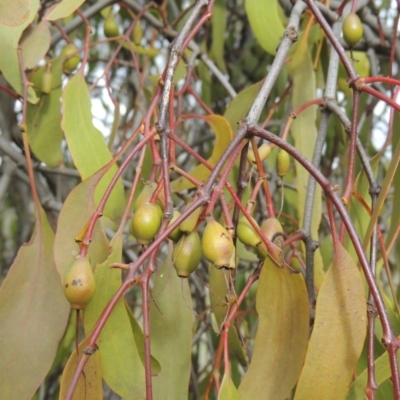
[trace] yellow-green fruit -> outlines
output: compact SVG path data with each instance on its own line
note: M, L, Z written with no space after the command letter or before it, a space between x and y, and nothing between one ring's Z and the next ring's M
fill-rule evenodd
M213 219L209 219L203 233L202 242L202 250L204 257L218 268L231 268L231 257L234 251L234 245L231 237L228 232L223 226Z
M265 160L269 155L271 152L271 147L269 144L265 143L258 148L258 152L260 157L261 162ZM252 149L249 149L247 157L248 161L254 165L256 165L256 159L254 153Z
M237 228L237 236L240 241L244 244L250 246L257 246L261 241L260 237L258 235L245 216L242 216L239 220ZM251 217L252 221L257 225L258 225L255 219Z
M154 239L160 228L162 223L162 213L158 205L150 203L145 203L138 209L132 218L130 228L132 235L136 237L138 243L143 245L147 245L150 241Z
M80 57L78 53L77 54L77 49L75 45L73 44L67 44L62 50L60 54L61 59L62 58L66 58L63 64L63 69L65 73L69 73L75 69L78 65L80 61ZM75 53L74 55L71 54Z
M90 301L94 293L96 285L91 265L87 257L80 257L75 260L65 277L63 284L64 293L67 299L71 303L71 308L80 310L85 308L86 304Z
M363 35L363 28L362 23L358 15L354 13L349 13L343 22L342 30L344 39L348 45L352 47L358 43L361 39Z
M202 211L202 207L199 207L187 218L180 224L179 228L182 232L187 233L187 234L193 232L196 227L198 220L199 217ZM189 207L190 207L192 202L191 202L186 205L184 212Z
M183 233L182 232L179 228L179 225L176 229L171 232L167 237L175 242L178 242L181 237ZM179 211L174 209L173 212L173 216L169 223L169 225L170 225L178 219L181 214Z
M172 256L173 264L179 277L186 278L197 268L201 260L201 242L200 237L197 231L195 231L187 235L184 235L175 246L173 250Z
M107 17L104 22L104 35L109 38L110 37L114 37L119 35L119 28L118 24L112 15L111 15Z
M266 237L268 239L278 246L278 247L282 247L284 239L283 232L284 232L282 226L277 218L271 218L266 219L262 224L260 228L262 232ZM264 243L262 242L256 246L257 254L260 259L264 259L267 255L268 251Z
M285 150L281 149L278 152L276 162L276 169L278 176L282 178L286 175L289 170L290 166L290 156Z
M43 74L41 80L40 89L43 94L48 94L51 92L52 88L52 84L53 76L51 72L46 70Z
M137 21L133 29L132 34L132 39L135 45L140 45L141 41L143 37L143 30L140 21Z

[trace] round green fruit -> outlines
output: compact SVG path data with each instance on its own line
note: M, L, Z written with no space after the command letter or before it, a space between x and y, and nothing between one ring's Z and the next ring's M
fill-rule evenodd
M261 240L252 226L245 216L242 216L239 220L237 228L237 236L240 241L244 244L250 246L257 246L261 241ZM252 221L257 225L258 225L255 219L251 217Z
M260 157L261 162L262 162L268 157L271 152L271 147L269 144L265 143L258 148L258 152ZM247 157L248 161L253 165L256 165L256 160L255 155L252 149L249 149Z
M84 309L87 303L91 300L96 288L93 272L89 261L87 257L78 257L73 263L70 269L66 275L63 284L64 295L71 304L71 308L79 310Z
M195 231L187 235L182 236L178 243L174 247L172 255L173 264L178 276L183 278L187 278L190 274L196 270L201 260L202 253L201 250L201 242L200 237L197 231Z
M103 28L104 30L104 35L109 38L112 37L118 36L119 34L119 28L118 24L112 15L110 15L105 19Z
M168 236L168 238L175 242L178 242L181 237L183 233L182 232L179 228L179 225L176 229L171 232ZM180 217L181 213L177 210L174 209L173 212L173 216L169 223L170 226L173 222L174 222Z
M351 47L355 46L361 39L363 36L363 28L362 23L358 15L354 13L349 13L346 17L343 22L342 31L343 33L343 37L347 44Z
M133 236L136 237L138 243L144 245L149 244L154 238L157 234L161 226L162 222L162 213L158 205L150 203L145 203L138 209L132 218L130 226L130 229Z
M62 58L66 58L63 64L63 68L64 72L68 74L72 72L77 67L80 62L80 57L74 44L67 44L62 50L60 54L61 59Z
M208 221L203 233L202 242L202 250L204 257L218 268L231 268L232 263L231 258L234 251L234 245L231 237L226 229L211 217Z
M286 175L289 170L290 166L290 156L285 150L281 149L278 152L276 162L276 167L277 175L282 178Z
M43 94L48 94L51 92L52 88L52 84L53 76L51 72L46 70L43 74L41 80L40 89Z
M199 207L182 222L179 226L179 228L182 232L187 234L192 232L196 228L198 220L199 217L202 211L202 207ZM186 206L184 210L185 211L191 206L192 202L189 202Z

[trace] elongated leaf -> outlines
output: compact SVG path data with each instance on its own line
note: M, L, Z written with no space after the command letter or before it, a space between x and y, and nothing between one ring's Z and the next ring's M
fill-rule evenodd
M223 152L232 140L232 130L227 120L222 116L214 114L216 115L209 115L204 117L204 120L209 124L216 136L215 144L211 155L208 161L213 167L218 162ZM189 174L198 180L204 182L206 181L210 174L210 170L205 167L204 165L200 164L190 171ZM180 177L171 183L171 188L173 192L177 192L194 187L194 185L184 177Z
M239 394L233 382L232 381L231 377L224 374L224 376L221 385L218 397L218 400L239 400Z
M245 0L245 6L246 12L253 32L256 38L263 49L271 55L275 55L278 46L283 37L284 31L284 27L279 17L278 10L279 5L278 0L261 1L257 0Z
M74 393L73 400L89 399L94 400L102 400L103 398L102 375L99 352L97 351L90 356L84 368L83 373L80 377ZM79 357L74 349L63 371L61 382L59 399L65 399L71 382L78 364ZM87 336L79 345L79 355L81 355L87 344L89 339Z
M2 0L0 3L0 24L8 26L17 26L23 24L27 20L29 16L30 6L30 0Z
M366 368L357 378L352 384L347 392L345 400L363 400L366 398L365 389L367 384L368 378L368 373ZM385 353L381 356L375 360L375 379L378 386L391 377L391 371L389 358L387 353Z
M89 92L84 77L79 71L68 83L64 90L62 102L63 109L62 126L74 163L83 179L93 174L106 165L112 158L103 136L99 130L95 128L92 122L91 104ZM111 218L118 220L122 214L124 209L124 194L121 180L119 180L113 190L105 208L105 214ZM96 203L98 203L114 175L117 171L117 167L113 164L100 182L97 190L95 196Z
M145 399L145 385L144 368L140 359L123 298L121 298L115 306L96 343L99 347L100 361L104 379L113 391L126 400ZM108 268L112 262L122 262L122 239L119 234L111 241L112 253L104 263L96 266L94 273L96 284L96 291L93 297L85 309L85 332L91 332L102 312L118 290L122 283L121 270Z
M55 5L48 15L47 13L46 19L50 21L53 21L67 17L70 15L83 4L84 0L62 0L62 1Z
M68 319L69 311L69 305L64 296L59 275L54 264L52 252L54 239L54 234L49 225L43 209L38 209L35 229L30 242L22 246L2 285L0 292L0 346L1 350L0 365L0 377L1 399L27 399L32 397L46 375L51 366Z
M179 278L172 266L172 261L170 256L157 273L152 294L154 302L150 302L151 344L151 352L161 364L161 371L159 375L153 378L153 399L158 400L166 400L187 399L191 365L192 320L193 316L191 309L192 305L191 295L188 280Z
M356 367L357 362L362 350L366 332L366 301L360 272L350 256L338 242L335 247L335 257L320 288L316 308L316 314L314 326L308 349L304 366L296 390L295 400L312 399L335 400L344 398Z
M300 374L306 352L309 332L309 309L308 298L304 280L301 274L290 273L287 268L279 268L268 256L264 262L258 284L256 306L259 317L259 323L255 340L252 359L248 370L239 387L240 400L275 399L273 400L286 399L295 385Z
M95 175L82 182L73 189L65 201L58 218L58 225L54 245L54 257L58 271L62 277L67 273L80 249L78 244L74 239L83 231L85 226L91 217L95 210L94 197L94 192L100 178L101 172ZM91 243L89 247L89 255L93 266L104 261L109 256L109 245L99 220L95 226Z
M316 88L316 80L313 68L312 59L306 36L299 43L290 65L290 70L293 80L292 106L294 110L306 102L315 98ZM317 136L316 119L316 106L311 106L300 113L293 122L291 126L291 134L294 138L295 146L307 159L312 160ZM299 163L295 162L298 199L299 227L303 226L305 204L307 193L308 180L310 175ZM318 238L318 231L321 220L322 210L322 199L321 188L317 184L313 200L312 211L311 234L316 241ZM319 288L324 276L322 258L319 250L317 249L314 254L314 265L315 285Z
M225 4L223 0L216 0L213 8L212 19L212 40L211 51L212 55L215 60L217 65L222 72L225 73L227 72L225 63L224 58L224 47L226 30L226 26L227 12Z
M18 59L17 50L18 44L21 36L26 27L32 22L39 8L39 0L31 0L29 14L23 23L17 26L8 26L0 24L0 52L2 55L0 58L0 69L8 83L12 86L17 93L22 94L23 89ZM29 87L28 94L28 100L33 103L37 103L38 99L33 89Z
M226 300L226 296L228 292L226 281L224 275L230 273L222 269L217 269L214 265L210 264L209 267L209 275L210 299L211 309L214 314L218 327L218 334L221 326L225 319L228 312L228 304ZM228 336L229 353L239 361L241 365L246 366L248 363L245 351L240 340L236 329L232 326L229 331ZM226 279L229 279L227 275Z
M61 101L60 103L61 91L62 63L61 59L55 59L51 65L51 71L53 78L53 88L49 94L41 96L39 103L35 104L28 103L27 112L27 122L29 143L30 147L36 156L50 168L56 167L63 162L64 157L61 146L64 137L61 128ZM43 67L33 74L30 81L38 88L40 88L41 79L46 67Z
M50 31L45 20L42 20L39 24L26 30L25 31L22 36L20 46L21 44L23 63L25 68L30 69L34 68L40 60L42 60L48 51L49 50L51 37Z

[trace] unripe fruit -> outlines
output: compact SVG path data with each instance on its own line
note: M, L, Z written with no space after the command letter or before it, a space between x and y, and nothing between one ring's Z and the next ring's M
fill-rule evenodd
M237 236L240 241L244 244L250 246L257 246L260 242L261 244L261 240L260 238L245 216L242 216L239 220L237 227ZM254 218L251 217L252 221L257 225L258 225Z
M140 21L137 21L133 29L132 34L132 39L135 45L140 45L141 41L143 37L143 30Z
M348 45L352 47L358 43L361 39L363 35L363 28L362 23L358 15L354 13L349 13L343 22L342 30L344 39Z
M110 37L114 37L119 35L119 27L116 21L112 15L110 15L105 19L103 28L104 30L104 35L109 38Z
M138 243L143 245L147 245L150 241L154 239L160 228L162 223L162 213L158 205L150 203L145 203L139 208L132 218L130 228L132 235L136 237Z
M191 233L196 227L198 220L199 217L202 211L202 207L199 207L187 218L180 224L179 228L182 232L187 233ZM185 211L191 206L192 202L191 202L186 205L184 212Z
M133 207L133 211L135 212L144 204L150 202L154 192L157 188L157 186L158 186L156 182L147 181L144 186L142 190L136 199Z
M204 257L218 268L231 268L231 257L234 251L234 247L232 239L227 230L220 224L211 217L208 221L203 233L202 242L202 250Z
M43 94L48 94L51 92L52 88L52 81L53 77L51 71L46 70L43 74L41 80L40 89Z
M75 69L78 65L80 61L80 57L78 53L77 54L77 49L75 45L73 44L67 44L62 50L60 54L61 59L62 58L66 58L63 64L63 68L64 72L68 74ZM74 55L71 54L75 53Z
M67 299L71 303L71 308L79 310L84 309L86 305L91 299L94 293L96 285L92 269L89 260L85 257L78 257L73 263L70 269L66 275L63 284L64 293Z
M276 167L277 175L282 178L286 175L289 170L290 166L290 156L285 150L281 149L278 152L276 162Z
M278 219L270 217L266 219L262 224L260 229L266 237L268 239L278 246L278 247L282 248L284 240L283 232L283 228ZM262 241L260 244L256 246L257 254L260 259L264 259L267 255L268 251L266 247Z
M258 148L258 152L260 157L261 162L263 162L268 156L271 152L271 147L269 144L265 143ZM247 157L248 161L253 165L256 165L256 159L254 153L252 149L249 149Z
M179 228L179 226L167 236L167 237L175 242L178 242L181 237L183 233L182 232ZM179 211L174 209L173 212L173 216L171 220L170 221L168 226L170 225L178 219L181 214Z
M201 243L200 236L196 230L188 235L184 235L175 246L173 250L172 256L173 264L179 277L186 278L197 268L201 260Z

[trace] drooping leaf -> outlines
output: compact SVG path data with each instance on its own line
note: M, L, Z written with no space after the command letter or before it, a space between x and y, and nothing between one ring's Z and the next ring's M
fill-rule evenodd
M94 197L94 193L99 180L101 176L101 171L76 186L70 193L64 203L59 215L57 228L54 245L54 257L58 271L62 277L67 273L80 249L79 245L75 240L84 229L95 210ZM110 253L108 243L101 225L101 221L97 221L94 229L91 243L89 247L89 255L91 260L91 264L94 265L104 262Z
M69 305L64 296L60 279L54 263L52 251L53 250L54 234L48 223L46 215L43 210L38 208L35 228L31 241L21 247L4 281L0 291L0 344L1 348L0 367L0 377L1 397L5 399L27 399L31 398L45 377L51 366L56 353L58 344L63 334L69 316Z
M268 256L264 262L260 276L257 292L256 306L259 317L259 323L255 339L252 358L250 366L239 387L240 400L275 399L273 400L286 399L295 385L300 374L307 348L309 331L309 309L308 298L304 280L301 274L292 273L286 268L279 268Z
M232 130L227 120L222 116L214 114L203 117L203 118L210 126L216 136L215 144L211 155L208 161L212 166L216 165L226 148L232 140ZM201 182L205 182L210 174L210 170L205 167L204 165L200 164L190 171L189 174ZM176 192L195 187L192 183L184 177L181 177L171 182L171 191Z
M143 332L138 322L132 313L130 309L127 304L125 304L128 315L131 325L136 345L140 358L144 367L145 364L144 338ZM151 354L151 368L153 376L157 376L161 370L161 366L157 359Z
M113 391L124 399L130 400L145 399L145 383L144 368L139 356L123 297L117 303L107 321L96 343L99 348L100 361L104 379ZM85 332L91 332L102 312L118 290L122 283L121 270L110 268L111 263L122 261L122 237L118 233L111 242L112 252L105 262L96 266L94 273L96 284L95 294L85 309Z
M232 381L231 377L224 374L224 376L221 385L218 397L218 400L239 400L239 394L233 382Z
M2 55L0 58L0 70L9 84L10 84L18 94L23 94L23 88L17 52L17 49L21 35L25 29L33 20L39 8L39 0L31 0L29 14L23 23L17 26L8 26L0 24L0 51ZM29 87L28 94L28 101L35 104L38 100L33 89Z
M261 47L267 52L272 55L276 55L276 50L284 34L284 27L279 16L278 10L279 4L278 0L261 1L255 0L245 0L245 6L246 12L253 32Z
M231 127L232 132L236 132L238 128L238 124L247 114L250 108L258 94L262 85L263 81L261 81L246 88L239 93L231 102L224 114L224 116L228 121Z
M366 333L366 323L367 319L365 294L360 273L352 259L339 242L335 247L335 256L322 284L319 293L316 308L315 322L306 357L305 363L297 386L295 400L314 400L318 399L331 400L344 398L357 364L358 359L361 353Z
M74 162L83 180L93 174L110 162L112 158L103 135L92 123L91 103L89 92L83 75L80 70L68 83L65 88L63 93L62 104L63 108L62 127ZM123 213L125 203L122 182L120 179L116 184L106 205L104 214L117 221ZM108 165L109 169L98 185L95 196L96 204L100 200L111 180L117 171L116 165Z
M193 321L191 293L187 279L182 279L177 276L172 264L171 255L167 259L157 273L152 294L153 300L150 305L151 352L161 365L161 371L158 376L153 378L153 399L158 400L167 400L186 399L188 395L188 389L191 365L192 319Z
M46 19L50 21L53 21L67 17L70 15L84 3L84 0L62 0L62 1L54 5L51 11L47 14Z
M49 94L41 96L39 103L35 104L28 103L27 110L27 130L30 147L36 156L50 168L56 167L63 162L64 156L61 148L61 144L63 139L63 133L61 129L61 105L60 101L61 93L62 63L61 59L55 59L51 65L51 71L53 78L53 88ZM46 67L43 67L34 73L30 79L36 88L40 88L41 79Z
M303 36L303 39L299 42L295 53L290 64L290 73L293 79L292 106L294 110L310 100L315 99L316 87L316 80L310 50L307 42L307 38ZM307 159L312 160L317 136L316 119L316 106L311 106L302 111L292 123L290 131L293 137L296 149L300 151ZM298 199L299 227L303 227L304 214L308 182L310 175L299 163L295 162ZM322 212L322 197L320 185L316 185L315 196L313 196L311 231L311 235L316 241L318 238L318 233ZM324 276L322 258L319 250L317 249L314 254L314 267L315 285L319 288Z
M218 334L221 325L224 321L228 311L228 304L225 296L229 293L224 275L229 273L222 269L217 269L214 265L210 264L209 267L209 275L210 299L211 309L218 325ZM241 365L246 366L248 363L245 351L234 326L229 329L228 338L229 352L231 356L237 359Z
M42 60L48 51L49 50L51 37L50 31L45 20L42 20L38 25L29 28L25 30L22 36L20 44L21 45L23 62L25 68L30 69L34 68L40 60Z
M28 19L31 6L30 0L2 0L0 3L0 24L8 26L17 26L22 24Z
M224 48L226 29L227 12L225 4L223 0L216 0L213 7L213 11L211 19L212 21L212 36L211 53L216 62L219 69L224 73L226 73L226 67L224 59Z
M89 399L94 400L102 400L103 396L102 373L101 368L99 351L95 351L89 358L83 370L84 374L81 374L74 393L73 400ZM79 352L78 356L75 349L69 358L67 363L64 368L61 380L59 399L65 399L71 382L75 373L79 360L79 355L81 355L87 344L89 337L87 337L78 345Z
M367 385L368 379L368 372L366 368L357 378L352 384L348 390L346 395L345 400L363 400L366 398L365 389ZM385 353L375 360L375 379L378 386L391 377L391 370L389 358L387 353Z

